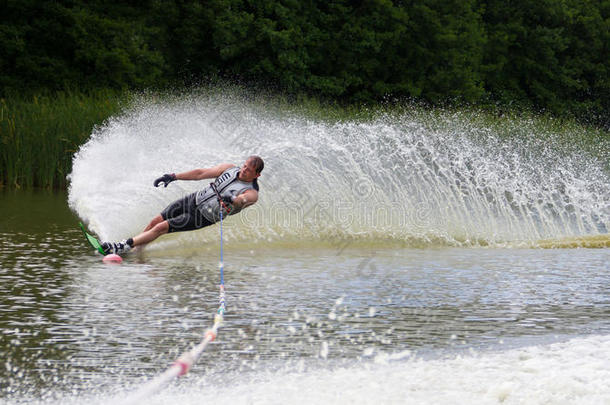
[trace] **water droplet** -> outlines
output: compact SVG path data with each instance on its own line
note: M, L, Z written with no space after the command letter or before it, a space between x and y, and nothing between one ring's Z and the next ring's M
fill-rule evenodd
M325 341L323 341L321 346L320 353L320 357L324 358L325 359L327 358L329 351L328 343Z

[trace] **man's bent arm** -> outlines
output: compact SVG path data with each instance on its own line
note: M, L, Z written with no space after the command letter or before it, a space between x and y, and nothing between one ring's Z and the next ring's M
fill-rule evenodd
M244 192L235 198L233 202L233 206L241 209L253 204L257 202L258 196L258 191L250 189Z
M196 169L189 171L176 174L176 179L181 180L199 180L211 178L215 178L219 176L226 170L232 167L235 167L235 165L230 163L224 163L218 165L211 168L206 168Z

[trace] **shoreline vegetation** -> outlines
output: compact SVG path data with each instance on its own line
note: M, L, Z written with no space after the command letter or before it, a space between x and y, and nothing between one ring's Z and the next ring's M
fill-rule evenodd
M513 133L515 126L506 122L518 120L534 122L534 127L540 129L539 136L552 136L565 145L584 150L602 161L607 161L606 169L610 171L610 132L604 129L579 123L575 120L556 117L551 114L532 113L521 109L503 110L493 107L460 106L437 107L411 101L366 105L344 105L305 96L299 97L275 95L256 92L233 86L224 85L193 89L189 92L138 93L108 89L88 92L59 92L37 96L24 97L18 95L0 99L0 189L66 189L68 184L67 175L71 172L73 155L89 138L95 129L112 117L130 109L135 104L151 102L164 102L171 103L184 97L211 97L229 94L237 102L253 103L265 108L287 114L294 114L315 119L335 121L345 120L366 121L383 115L399 117L408 114L414 116L424 116L433 124L449 114L458 114L474 125L492 129L499 137L524 136Z
M120 111L126 104L126 94L112 90L99 90L85 93L75 92L63 92L27 97L15 96L0 99L0 188L25 188L64 189L68 186L66 176L70 173L73 155L90 136L95 126L100 125L107 119Z
M240 0L178 0L111 3L102 0L45 2L25 0L5 3L0 16L0 184L6 187L65 188L73 152L87 139L93 128L129 106L129 99L141 91L172 95L172 89L243 86L256 99L280 100L289 109L324 117L366 118L368 111L397 111L401 108L477 111L494 116L551 117L555 120L606 132L595 137L608 139L610 116L610 1L548 0L439 0L350 2L345 0L307 1L268 0L263 2Z

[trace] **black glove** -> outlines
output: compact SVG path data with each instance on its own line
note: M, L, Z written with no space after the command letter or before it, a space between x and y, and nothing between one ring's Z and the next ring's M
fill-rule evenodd
M177 180L176 175L172 173L173 174L165 174L161 177L157 179L153 183L155 187L158 187L160 183L164 183L165 188L168 184L173 181Z
M235 197L231 195L227 196L223 196L222 198L222 201L226 204L232 204L234 200Z

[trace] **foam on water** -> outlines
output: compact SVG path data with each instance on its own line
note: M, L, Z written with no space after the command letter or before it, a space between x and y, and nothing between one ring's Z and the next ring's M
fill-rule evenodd
M171 201L205 186L207 182L174 182L167 188L152 188L152 182L159 175L228 162L239 164L250 154L259 154L267 163L260 180L260 203L227 222L227 238L234 241L269 242L304 240L331 243L341 240L392 241L410 245L450 245L465 246L519 243L575 237L607 237L610 226L610 177L603 163L609 144L600 144L602 158L592 156L573 146L559 145L558 137L531 121L506 120L488 125L474 114L425 111L417 108L366 120L342 121L315 120L267 106L264 102L247 102L238 96L190 95L166 101L144 98L129 111L98 128L75 156L70 180L69 205L101 238L122 239L137 233ZM208 230L179 235L164 242L173 246L217 240L217 232Z
M295 367L290 370L262 369L237 375L212 376L204 375L190 376L178 386L171 387L147 400L148 405L220 403L243 404L313 404L369 404L373 403L392 404L412 403L423 404L520 404L524 403L607 404L610 400L610 335L575 338L565 342L539 345L501 351L473 352L433 359L421 358L408 351L394 354L375 353L350 366L335 366L320 359L323 364ZM87 403L114 404L123 397L98 393L86 399ZM57 401L63 404L83 403L85 398L65 397ZM27 403L42 403L35 400Z
M557 403L594 404L609 403L610 396L610 336L598 336L574 339L568 342L510 350L496 353L477 353L435 360L409 358L411 353L378 354L373 362L346 368L314 370L302 373L256 373L250 382L243 382L241 377L221 388L206 385L204 378L179 391L168 391L153 399L150 404L163 404L176 403L189 404L223 402L238 404L254 403L261 404L283 403L298 404L326 403L365 404L377 403L388 404L416 403L421 404Z

